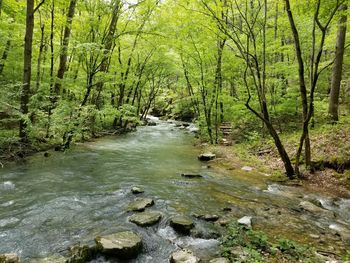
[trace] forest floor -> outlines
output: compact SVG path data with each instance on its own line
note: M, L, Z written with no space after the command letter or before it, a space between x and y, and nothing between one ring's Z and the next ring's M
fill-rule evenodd
M332 195L336 194L337 196L350 198L350 172L349 168L350 158L350 120L340 125L323 124L311 130L310 133L312 156L313 163L316 168L314 172L307 171L302 164L300 168L303 178L290 182L283 173L284 169L283 164L271 139L259 139L252 141L246 141L238 143L234 143L230 146L217 145L215 146L203 145L203 151L210 151L215 153L218 158L215 165L224 167L229 170L235 169L246 166L251 167L272 180L284 183L303 185L303 187L313 189L319 189ZM281 136L287 151L293 161L298 144L300 133L289 133Z

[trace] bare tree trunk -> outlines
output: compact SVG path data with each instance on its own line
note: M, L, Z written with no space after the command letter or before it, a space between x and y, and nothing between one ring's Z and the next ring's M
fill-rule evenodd
M10 51L11 43L11 39L8 39L6 43L5 48L2 55L0 63L0 75L2 74L5 64L6 58L7 60L9 49Z
M61 82L64 77L65 71L66 73L66 68L68 52L68 48L71 31L71 28L76 6L77 0L70 0L70 2L68 10L66 24L64 30L63 39L60 54L59 65L57 73L57 80L55 81L54 88L54 92L56 96L60 95L62 85Z
M44 49L45 45L45 26L42 22L40 13L39 12L40 18L40 24L41 36L39 49L39 53L37 63L37 73L36 86L36 90L39 90L41 81L41 65L43 54Z
M331 88L329 100L329 113L332 121L336 123L339 119L338 113L339 99L340 87L342 76L343 62L345 46L347 22L347 13L346 15L347 8L347 4L343 4L340 9L343 13L338 23L337 39L336 42L335 57L332 75Z
M26 17L26 27L24 49L24 62L23 79L23 83L21 92L20 97L20 111L22 115L20 120L19 127L19 136L22 142L28 142L28 136L26 115L28 114L28 105L30 97L30 84L31 78L32 46L33 39L34 21L34 0L27 0Z

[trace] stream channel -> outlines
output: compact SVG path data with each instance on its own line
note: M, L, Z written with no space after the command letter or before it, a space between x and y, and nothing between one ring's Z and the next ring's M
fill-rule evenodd
M266 183L266 179L262 180L263 175L253 172L245 172L240 169L224 172L209 168L196 158L200 151L193 146L194 140L193 135L169 122L158 122L158 126L140 127L136 131L125 135L101 138L95 141L76 145L66 153L52 152L50 157L44 158L41 153L31 157L21 164L13 164L0 170L0 253L16 252L21 257L23 262L36 262L36 259L58 254L65 255L68 247L77 244L92 244L95 237L125 230L133 230L142 236L144 243L143 252L137 258L130 261L140 263L152 262L157 263L168 262L169 255L180 247L189 247L205 262L219 253L218 241L212 238L212 232L223 231L215 224L194 218L196 234L192 237L180 236L169 227L169 220L173 215L216 214L222 219L252 216L253 227L264 231L277 238L289 238L314 245L321 250L336 254L343 253L348 247L350 223L350 200L317 193L307 192L300 187L291 187ZM153 198L156 204L150 209L160 211L163 215L161 221L155 226L142 228L128 221L128 217L133 214L127 211L127 206L135 197L130 190L134 186L142 187L146 192L139 196ZM319 203L317 212L301 208L300 202ZM183 172L201 173L202 178L188 179L181 176ZM117 259L108 261L100 258L92 262L122 262ZM223 211L225 207L229 207L231 211Z

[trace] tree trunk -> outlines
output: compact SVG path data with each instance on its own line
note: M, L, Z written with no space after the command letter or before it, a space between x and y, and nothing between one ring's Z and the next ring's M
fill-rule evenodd
M5 48L3 52L3 54L1 58L0 65L0 76L2 73L4 68L5 62L8 56L8 53L10 49L11 45L11 39L8 39L6 43Z
M26 27L24 49L24 62L23 79L23 83L21 92L20 97L20 111L22 115L20 120L19 127L19 136L22 142L28 142L28 136L26 115L28 114L28 105L30 97L30 89L31 73L32 51L33 34L34 24L34 0L27 0L26 21Z
M63 38L60 54L59 65L57 73L57 79L55 82L54 88L54 92L56 96L59 96L61 91L61 86L62 86L61 82L64 77L64 75L66 71L66 67L68 52L68 48L71 31L71 28L76 6L77 0L70 0L69 8L68 10L66 24L64 29L64 33Z
M42 23L40 23L41 36L40 43L38 59L37 64L37 73L36 88L37 92L39 90L41 81L41 66L43 54L44 49L45 45L45 25ZM40 19L41 21L41 18Z
M332 121L336 123L339 119L338 114L339 99L340 87L342 76L342 69L345 45L347 16L346 14L347 8L347 4L343 4L340 9L343 13L338 23L338 27L336 44L335 57L332 75L331 88L329 100L329 113Z

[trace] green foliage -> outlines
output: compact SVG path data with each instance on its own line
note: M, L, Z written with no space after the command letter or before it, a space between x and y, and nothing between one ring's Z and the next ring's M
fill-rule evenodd
M233 262L281 262L277 260L285 259L285 261L298 262L320 262L320 259L316 257L315 253L311 248L300 245L292 241L284 239L279 240L277 244L272 243L267 236L262 232L250 229L236 223L231 223L227 228L227 234L222 238L221 246L222 256L223 256L229 259Z

